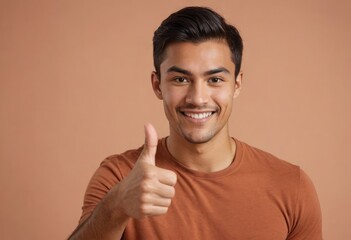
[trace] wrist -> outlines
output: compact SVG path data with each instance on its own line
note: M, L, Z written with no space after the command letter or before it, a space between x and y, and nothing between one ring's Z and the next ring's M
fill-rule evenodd
M115 223L117 222L121 223L126 222L129 220L129 216L125 213L122 202L121 191L121 184L118 184L112 188L106 195L104 199L101 202L101 210L107 218L108 218L109 222Z

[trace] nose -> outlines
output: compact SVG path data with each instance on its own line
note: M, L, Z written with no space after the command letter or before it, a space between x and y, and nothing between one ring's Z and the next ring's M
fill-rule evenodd
M194 81L189 86L186 98L186 103L191 104L195 106L202 106L207 104L209 100L209 90L205 83L201 81Z

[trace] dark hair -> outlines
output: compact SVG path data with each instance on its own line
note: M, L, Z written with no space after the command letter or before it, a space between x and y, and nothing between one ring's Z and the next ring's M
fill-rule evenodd
M153 42L153 51L154 65L156 73L160 78L160 66L165 57L164 54L166 48L169 44L179 42L192 42L197 43L211 39L222 39L226 40L232 54L232 60L235 65L235 79L240 71L241 66L243 46L242 39L238 31L234 26L227 24L224 18L209 8L201 7L186 7L174 13L173 13L166 19L165 19L154 33Z

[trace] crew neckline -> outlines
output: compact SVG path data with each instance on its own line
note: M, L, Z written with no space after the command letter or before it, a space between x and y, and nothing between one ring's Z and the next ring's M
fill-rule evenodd
M235 141L236 147L236 151L234 155L232 163L227 167L221 170L213 172L203 172L191 169L179 163L170 153L168 148L166 142L167 137L161 139L162 148L163 148L165 153L167 156L165 159L170 163L174 169L174 170L192 175L192 176L202 178L218 178L226 176L232 173L238 169L242 161L242 151L243 153L242 147L243 149L242 143L238 140L234 138L231 138Z

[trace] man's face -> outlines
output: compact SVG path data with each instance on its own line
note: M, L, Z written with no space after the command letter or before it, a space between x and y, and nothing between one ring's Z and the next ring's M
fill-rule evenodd
M226 42L221 40L210 40L195 44L190 42L176 43L170 45L166 48L165 55L165 59L160 66L160 71L161 79L159 80L154 72L152 75L152 81L154 90L158 98L163 99L165 113L168 119L170 126L170 136L176 136L181 137L192 143L202 143L207 142L217 136L228 136L228 119L231 113L232 108L233 98L238 95L241 82L241 74L235 79L235 66L231 59L231 52Z

